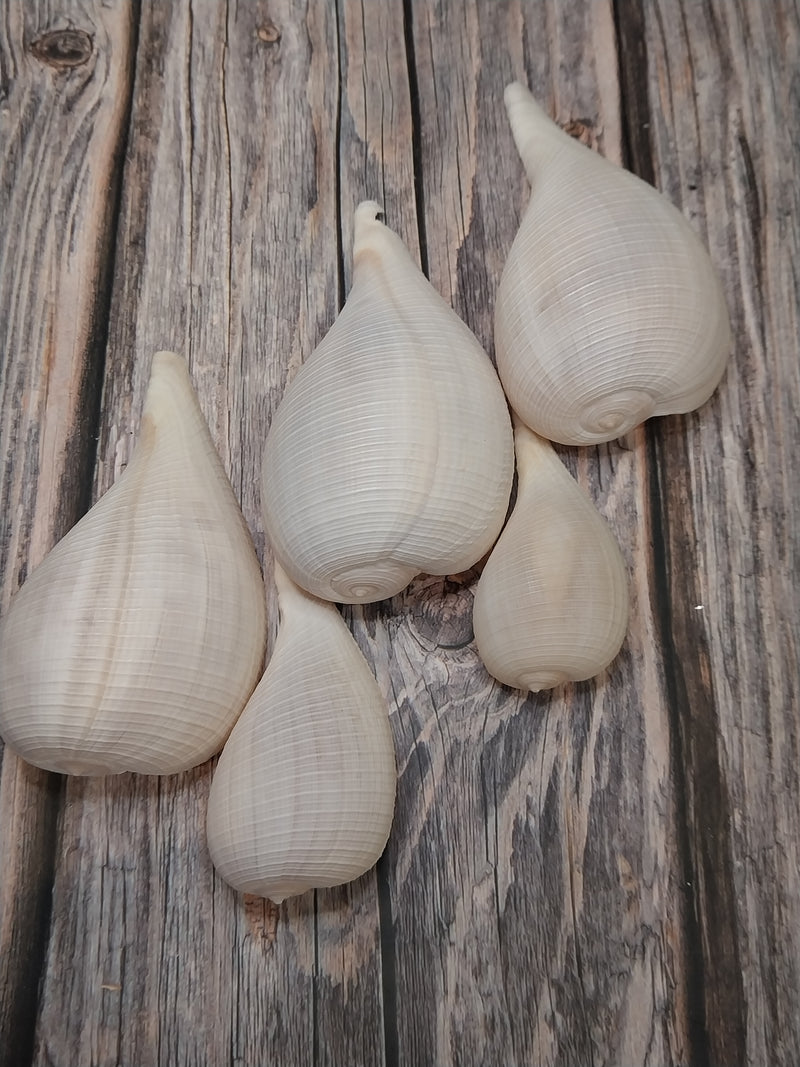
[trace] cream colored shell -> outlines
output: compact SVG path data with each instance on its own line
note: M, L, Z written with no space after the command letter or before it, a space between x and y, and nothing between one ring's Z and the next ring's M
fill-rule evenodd
M290 383L273 421L264 453L262 498L267 532L277 556L293 580L320 598L347 603L376 601L399 593L417 573L447 574L467 569L486 553L498 535L506 514L513 473L513 442L507 406L494 369L477 340L421 274L399 237L377 220L378 205L366 201L356 210L353 288L335 324Z
M722 289L705 248L681 213L652 187L573 140L545 115L524 87L516 83L507 88L505 98L514 137L531 184L531 198L503 272L495 305L495 339L498 370L512 408L537 432L554 441L583 445L616 438L651 416L692 411L707 400L722 377L731 346L729 319Z
M476 589L473 614L474 632L479 655L492 675L509 686L535 692L571 681L585 680L599 673L615 658L625 636L628 614L627 574L622 555L609 527L562 464L551 445L517 421L515 435L519 480L517 501L507 525L486 564Z
M47 770L73 774L174 773L201 763L219 750L256 683L263 663L266 625L262 578L250 536L196 400L184 360L171 353L155 355L135 454L122 476L47 557L19 591L0 627L0 731L7 743L28 761Z
M396 776L393 742L385 700L363 656L336 608L303 592L276 566L281 622L273 656L262 679L227 742L214 775L208 806L208 843L213 862L224 879L236 889L280 901L285 897L350 881L372 867L382 853L390 831L395 798Z

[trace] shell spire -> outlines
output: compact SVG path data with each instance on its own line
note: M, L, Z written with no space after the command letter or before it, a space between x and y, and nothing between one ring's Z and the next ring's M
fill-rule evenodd
M383 214L383 208L375 201L363 201L356 208L354 214L354 233L353 252L354 262L362 252L370 248L375 241L387 237L390 241L393 237L402 245L403 249L407 252L400 239L381 223L379 216Z
M515 144L531 185L542 168L548 165L557 154L565 148L565 135L540 106L529 91L519 81L508 85L504 92L504 101Z

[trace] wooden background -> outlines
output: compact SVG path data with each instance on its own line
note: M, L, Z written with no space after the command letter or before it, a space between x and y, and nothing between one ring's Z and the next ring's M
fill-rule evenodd
M329 327L349 287L353 208L362 197L377 198L434 283L491 351L493 295L528 193L501 104L504 84L522 77L559 122L666 192L706 241L726 286L736 349L721 388L700 413L648 423L623 444L560 452L616 530L630 567L633 618L622 654L604 678L531 698L492 683L476 657L469 616L476 571L444 580L420 577L402 597L346 615L390 702L400 776L395 829L382 862L355 884L273 905L235 895L212 871L202 833L212 764L175 778L63 779L33 770L5 751L0 782L0 1065L80 1065L618 1065L800 1063L800 738L798 655L800 377L798 268L800 15L796 0L144 0L0 0L0 146L1 554L3 603L130 458L153 351L166 346L184 354L266 568L273 637L276 617L257 491L262 440L288 378Z

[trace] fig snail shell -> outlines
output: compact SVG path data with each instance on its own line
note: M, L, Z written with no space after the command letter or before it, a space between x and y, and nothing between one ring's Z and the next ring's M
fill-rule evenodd
M277 557L293 580L320 598L349 603L377 601L398 593L419 573L448 574L469 568L488 551L499 533L506 514L513 473L513 443L508 409L497 376L481 345L420 272L400 238L378 220L379 205L365 201L355 212L353 289L334 325L288 386L272 422L264 453L262 495L266 529Z
M389 835L395 802L396 772L392 734L385 701L371 671L336 607L302 591L275 565L281 621L274 651L263 677L228 739L215 772L209 797L207 829L210 854L219 873L234 888L279 902L286 897L351 881L372 867L381 855Z
M266 623L261 573L248 530L194 394L185 361L170 352L155 355L138 440L132 460L115 484L56 546L20 589L0 627L0 734L28 762L51 771L85 775L136 772L168 775L195 766L218 752L257 681L263 663Z
M502 274L494 315L497 367L511 406L534 431L554 441L583 445L615 439L653 415L685 413L703 405L721 380L731 346L730 324L722 288L704 246L680 212L654 188L578 143L548 118L523 86L515 82L506 89L505 100L514 137L531 184L531 198Z
M624 561L612 532L589 499L566 470L550 444L515 419L515 440L519 481L516 505L482 572L474 600L473 621L477 650L488 671L501 682L516 688L535 692L568 682L587 679L601 672L616 656L626 633L628 613L627 575Z

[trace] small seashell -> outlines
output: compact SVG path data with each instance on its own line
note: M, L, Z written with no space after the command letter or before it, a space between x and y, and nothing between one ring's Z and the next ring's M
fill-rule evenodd
M514 510L481 575L474 600L473 623L478 653L491 675L514 688L536 692L566 683L590 678L602 671L617 655L626 633L628 614L627 576L624 560L610 528L568 472L549 443L515 419L515 441L518 471L518 493Z

